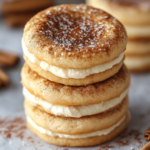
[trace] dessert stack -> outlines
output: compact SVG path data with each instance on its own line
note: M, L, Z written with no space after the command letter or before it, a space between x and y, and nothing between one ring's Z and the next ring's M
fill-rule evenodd
M128 34L128 41L126 53L125 63L130 71L135 72L140 72L149 71L150 69L150 1L148 0L94 0L96 1L91 0L87 0L87 4L100 8L108 12L113 15L122 22L126 29Z
M102 143L112 139L121 133L125 128L129 120L128 103L128 90L130 82L129 72L123 63L124 57L124 52L126 48L127 38L126 32L122 24L116 19L109 14L101 10L83 4L81 5L62 5L49 8L39 13L29 20L24 29L22 44L25 62L21 72L23 92L25 99L24 105L27 119L27 124L30 130L37 135L43 140L49 143L62 146L89 146Z
M24 26L28 20L38 12L50 6L52 2L52 0L20 0L2 0L0 8L1 11L4 16L5 21L8 25L13 26Z

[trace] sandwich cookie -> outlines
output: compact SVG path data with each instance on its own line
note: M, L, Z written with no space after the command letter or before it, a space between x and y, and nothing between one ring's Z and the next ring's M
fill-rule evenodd
M83 5L63 5L49 8L41 12L36 15L27 23L25 27L22 41L22 45L24 54L24 58L30 67L40 75L52 81L60 83L67 85L71 85L78 86L90 84L102 81L112 76L118 72L121 67L123 63L124 55L124 50L126 49L127 37L125 30L122 24L117 20L109 14L101 10L89 6Z
M25 101L25 107L27 118L27 124L31 131L37 135L43 140L49 143L58 145L63 146L89 146L99 144L107 141L110 140L119 134L126 126L129 120L129 115L127 111L128 103L128 99L127 96L124 102L122 103L116 108L112 110L105 113L100 114L87 117L76 118L62 117L57 117L47 113L29 104L28 101Z
M91 85L76 87L69 86L56 83L42 77L35 72L31 70L31 68L26 64L22 67L21 77L22 75L23 93L26 100L31 105L38 107L39 109L56 116L71 117L77 118L85 116L87 116L109 111L109 110L113 109L122 103L125 99L127 95L130 82L130 78L129 73L126 67L124 66L122 67L118 73L114 76L102 82L96 83Z

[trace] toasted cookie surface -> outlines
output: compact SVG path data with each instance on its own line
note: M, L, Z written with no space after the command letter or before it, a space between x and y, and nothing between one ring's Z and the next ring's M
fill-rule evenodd
M26 64L25 64L22 69L21 73L22 81L23 86L32 94L49 102L53 104L64 105L73 105L71 106L78 105L86 105L95 104L110 100L119 96L129 87L130 81L130 76L128 71L126 67L124 66L122 67L118 73L114 76L102 82L84 86L79 86L81 87L75 86L69 86L53 82L42 77L35 72L31 70L31 68Z
M74 69L87 68L106 63L111 61L117 57L125 50L127 41L127 36L124 28L121 23L114 18L109 14L101 10L89 6L83 5L63 5L49 8L39 13L30 20L26 25L24 30L23 41L28 51L32 53L37 58L51 65L59 67Z

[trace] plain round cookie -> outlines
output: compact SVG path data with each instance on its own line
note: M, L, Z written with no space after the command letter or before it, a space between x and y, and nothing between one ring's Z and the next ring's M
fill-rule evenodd
M150 55L150 38L148 39L144 39L130 40L128 41L127 48L125 52L125 55L128 56L140 56L138 55L142 56L146 55Z
M64 68L75 69L83 69L106 63L111 61L118 56L126 49L127 39L126 31L121 23L109 14L99 9L94 8L83 4L79 5L62 5L54 7L51 7L39 13L29 20L24 29L23 40L29 52L33 54L37 58L51 65Z
M22 81L21 81L23 85L29 92L37 97L39 97L53 104L66 105L87 105L100 103L105 101L110 100L116 97L118 97L129 87L130 81L130 76L129 72L125 66L123 65L122 67L118 73L112 77L102 82L96 83L91 85L81 86L80 87L76 86L69 86L53 82L42 77L35 72L31 70L31 68L25 63L22 69L21 73Z
M53 144L61 146L90 146L100 144L110 140L114 138L118 135L124 130L128 123L130 119L129 113L127 111L126 116L126 117L124 121L116 128L111 132L110 133L106 135L98 136L87 138L72 139L66 138L51 137L47 135L43 134L38 131L31 125L27 121L27 125L30 130L35 134L41 138L42 140L51 144Z
M149 71L150 69L150 54L146 55L141 56L143 55L133 56L126 56L125 61L125 63L128 69L132 72L142 72Z
M63 78L59 77L48 71L46 71L39 66L39 64L32 63L24 54L24 58L27 63L32 69L33 70L43 77L54 82L55 82L67 85L78 86L87 85L99 82L109 78L110 77L116 74L120 69L123 64L123 61L124 59L119 63L115 65L110 69L106 70L106 71L95 74L93 74L81 79L65 78Z
M97 7L102 9L108 12L114 16L119 20L125 25L134 26L145 26L150 25L150 19L148 19L150 15L150 1L148 0L121 0L123 1L119 0L86 0L87 4L93 6L93 7Z
M27 116L29 116L37 125L56 133L67 134L71 135L75 135L93 132L109 128L114 125L123 118L127 110L128 104L128 97L126 97L119 106L112 110L105 113L101 113L96 115L81 117L81 118L61 117L55 116L47 113L28 103L28 101L25 101L24 105Z

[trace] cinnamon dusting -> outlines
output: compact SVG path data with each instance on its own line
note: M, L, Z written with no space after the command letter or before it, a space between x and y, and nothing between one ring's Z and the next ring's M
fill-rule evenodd
M10 120L6 118L2 119L0 119L0 134L3 138L8 139L12 138L12 136L17 137L21 139L23 139L24 135L24 133L27 127L26 128L25 120L24 120L21 118L16 118L12 120Z

